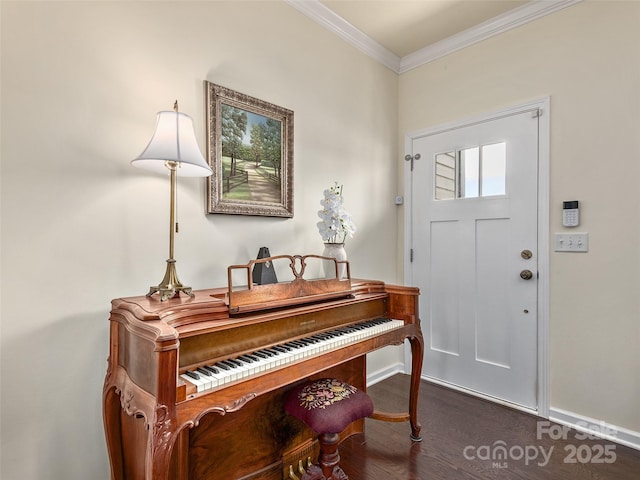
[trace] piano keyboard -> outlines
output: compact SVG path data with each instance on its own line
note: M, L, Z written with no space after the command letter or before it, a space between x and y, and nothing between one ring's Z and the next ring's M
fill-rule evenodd
M403 327L404 321L385 318L380 318L367 321L287 342L221 361L192 370L188 370L179 376L185 381L195 386L198 393L217 388L229 383L262 373L274 368L301 360L330 350L334 350L343 346L355 343L391 330Z

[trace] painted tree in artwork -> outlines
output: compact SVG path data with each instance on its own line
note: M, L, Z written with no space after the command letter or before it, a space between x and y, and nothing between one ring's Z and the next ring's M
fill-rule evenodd
M250 148L251 156L255 162L257 168L263 160L265 129L264 124L253 124L251 129L250 136Z
M265 124L264 133L264 155L266 160L273 166L276 175L279 179L281 175L281 163L282 155L281 138L282 134L280 121L268 118Z
M242 147L243 139L247 126L247 116L246 112L234 107L225 104L221 104L221 130L222 156L230 157L231 161L229 175L233 177L236 173L236 160L240 155Z

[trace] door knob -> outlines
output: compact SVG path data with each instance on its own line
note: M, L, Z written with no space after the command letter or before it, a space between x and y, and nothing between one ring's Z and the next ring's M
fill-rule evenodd
M521 251L521 257L525 259L529 259L532 258L532 254L533 255L531 251L527 249Z
M533 277L533 273L529 270L527 269L520 271L520 277L525 280L529 280Z

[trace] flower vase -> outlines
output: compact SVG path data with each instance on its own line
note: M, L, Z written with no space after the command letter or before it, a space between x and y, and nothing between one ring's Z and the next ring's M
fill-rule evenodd
M322 256L327 257L334 258L338 261L347 260L347 254L343 243L324 243L324 248ZM335 278L342 279L347 277L347 269L345 264L337 264L337 278L336 275L336 262L325 260L323 262L323 267L325 278Z

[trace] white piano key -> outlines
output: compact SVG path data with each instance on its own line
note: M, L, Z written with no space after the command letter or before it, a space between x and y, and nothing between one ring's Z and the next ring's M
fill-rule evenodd
M219 369L218 368L218 373L211 372L211 376L214 381L217 382L217 386L221 386L228 382L228 380L226 376L221 373Z
M204 381L207 384L205 388L208 389L215 388L219 386L219 382L217 378L213 376L214 375L210 372L205 373L201 370L205 370L203 369L196 369L196 374L197 372L200 377L200 379Z
M204 391L209 388L207 386L207 382L204 382L201 378L197 378L197 379L189 376L185 374L183 374L179 376L184 380L196 386L196 392L200 392Z

